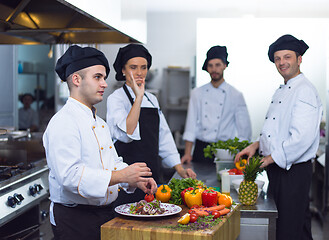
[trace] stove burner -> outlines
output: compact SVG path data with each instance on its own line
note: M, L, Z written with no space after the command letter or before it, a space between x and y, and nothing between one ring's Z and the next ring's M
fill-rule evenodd
M0 166L0 181L9 179L10 178L32 168L33 168L33 165L31 163L25 166L24 165L23 163L18 163L18 164L11 166Z

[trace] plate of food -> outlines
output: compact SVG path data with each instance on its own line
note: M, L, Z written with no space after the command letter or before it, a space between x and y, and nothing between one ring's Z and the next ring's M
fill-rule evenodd
M122 215L134 217L157 217L168 216L176 214L182 211L181 207L176 205L167 203L163 203L157 200L153 200L152 202L148 202L144 200L135 203L131 203L125 204L118 206L115 208L115 212Z

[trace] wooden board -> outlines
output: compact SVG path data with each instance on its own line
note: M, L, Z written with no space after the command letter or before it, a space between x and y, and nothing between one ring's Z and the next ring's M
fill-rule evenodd
M234 240L240 235L240 205L235 205L230 213L217 225L207 230L191 231L180 231L163 228L160 226L177 225L177 220L188 211L187 207L183 206L183 211L177 215L158 218L140 218L120 216L115 218L101 226L101 240L115 240L113 239L128 240L199 240L203 239L208 240Z

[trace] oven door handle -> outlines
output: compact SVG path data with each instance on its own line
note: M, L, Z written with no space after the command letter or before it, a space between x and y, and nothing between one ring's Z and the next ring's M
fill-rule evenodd
M39 223L38 225L34 225L32 226L15 233L7 236L3 237L4 240L13 238L14 239L15 236L20 235L25 233L26 235L23 236L18 238L15 238L17 240L23 240L27 238L31 235L38 231L41 225Z

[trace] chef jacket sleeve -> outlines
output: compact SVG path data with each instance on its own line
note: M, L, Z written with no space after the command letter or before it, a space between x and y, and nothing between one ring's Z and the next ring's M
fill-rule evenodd
M191 93L191 96L189 102L187 116L186 120L185 129L183 136L183 138L185 141L194 142L196 137L196 133L195 131L197 128L197 124L198 118L197 120L198 114L198 107L197 103L198 99L197 93L198 92L194 91L198 89L194 89Z
M125 143L128 143L134 140L141 140L139 129L139 124L138 122L136 128L132 134L127 134L126 124L126 120L128 115L131 108L131 103L123 98L126 97L122 89L120 89L109 96L107 100L107 109L106 120L113 138L121 141Z
M304 88L303 90L298 92L296 102L292 109L292 114L291 121L289 125L289 137L288 137L282 141L276 141L274 149L275 149L271 154L272 157L276 164L282 168L289 170L293 163L299 159L310 147L313 143L319 133L319 127L321 119L322 111L322 106L318 104L316 96L311 88Z
M237 130L237 137L238 137L240 141L247 140L251 141L251 133L252 135L251 127L251 123L246 103L242 94L240 92L236 99L237 105L235 113L235 117Z
M39 126L38 116L37 112L33 110L32 114L33 112L32 117L32 125Z
M57 126L53 126L52 130L48 131L45 138L48 152L47 157L52 172L55 176L57 181L62 185L65 190L82 196L86 198L101 198L106 195L112 172L109 170L99 169L88 167L81 161L81 141L78 126L72 119L66 119L65 124L61 124Z

